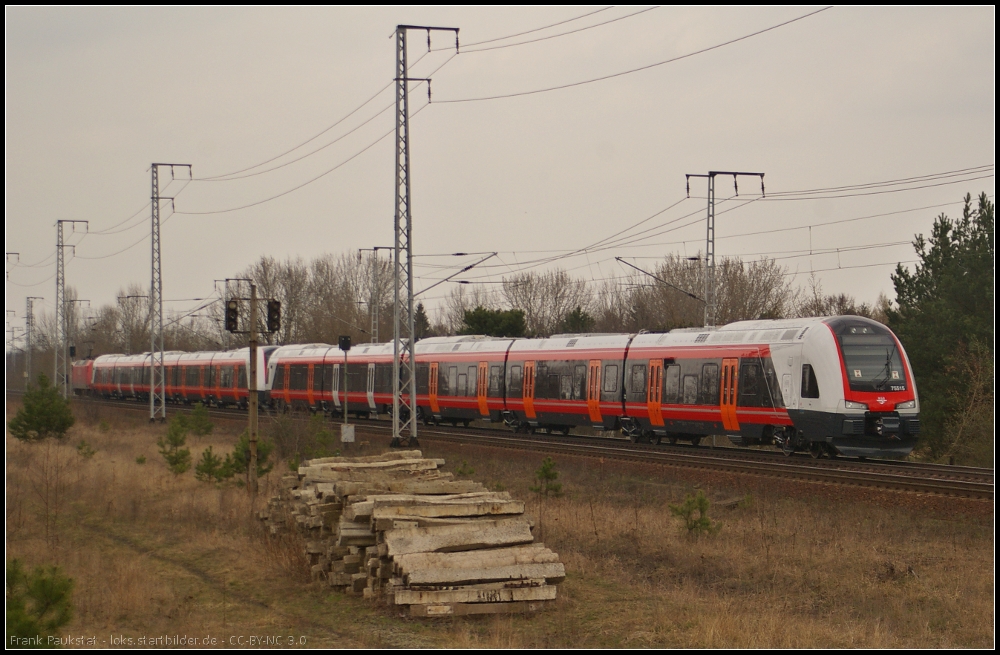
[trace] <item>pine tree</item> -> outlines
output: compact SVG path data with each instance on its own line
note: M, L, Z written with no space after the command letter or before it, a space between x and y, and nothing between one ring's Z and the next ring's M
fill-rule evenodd
M164 458L170 471L176 475L180 475L189 469L191 465L191 457L190 450L183 447L186 443L186 435L189 430L185 416L177 414L169 423L166 436L160 438L157 442L160 453Z
M9 423L10 435L24 441L37 441L51 436L61 439L65 437L67 431L75 422L68 400L62 397L44 374L39 374L37 386L30 387L23 398L23 405Z
M970 378L964 373L963 356L970 352L978 352L992 360L994 337L994 204L982 193L978 200L978 207L973 208L971 196L966 195L962 218L953 220L942 214L935 220L929 238L917 235L914 245L919 261L912 273L899 265L892 277L896 291L898 308L887 311L888 323L900 339L908 354L916 379L921 401L922 447L931 460L942 457L952 444L948 428L961 408L961 399L969 396Z
M6 624L7 646L47 645L47 636L58 636L58 630L72 619L71 593L74 585L73 580L62 574L58 567L37 567L30 573L25 572L19 560L15 559L7 562L6 575ZM41 644L33 644L30 639L40 640Z

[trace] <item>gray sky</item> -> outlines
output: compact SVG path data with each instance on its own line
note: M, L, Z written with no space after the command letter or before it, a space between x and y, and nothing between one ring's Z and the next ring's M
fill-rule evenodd
M765 172L767 194L890 181L969 169L965 174L818 195L852 197L763 200L723 213L759 196L759 182L742 177L736 201L731 178L717 179L717 256L775 257L804 285L812 269L828 293L846 292L865 302L892 291L890 264L915 260L910 241L941 212L959 216L963 194L994 193L995 93L995 8L834 8L736 43L631 74L543 93L472 102L446 102L556 87L628 71L730 41L810 13L821 7L644 8L567 8L6 8L6 251L21 254L7 265L6 308L17 313L8 323L23 327L26 295L44 296L43 311L53 311L56 219L88 220L90 235L67 233L67 282L97 309L130 282L150 284L149 207L151 161L191 163L195 178L224 175L264 162L319 134L392 82L395 60L393 33L398 23L458 27L464 53L454 58L454 37L436 32L429 55L425 32L410 32L411 77L432 76L433 104L426 108L426 86L411 89L412 192L415 254L500 251L499 258L463 277L495 281L537 259L590 246L684 199L686 174L728 169ZM213 281L234 274L263 255L304 258L393 243L394 155L393 118L391 87L351 116L292 154L241 174L261 172L342 139L279 170L231 181L174 182L160 192L177 200L162 204L163 287L167 310L186 310L214 292ZM549 263L594 281L627 271L613 257L633 258L641 266L672 252L691 256L704 249L705 181L692 179L691 198L637 227L625 243ZM514 47L475 51L569 32L633 14L605 25ZM481 43L592 13L587 17L504 41ZM419 267L418 289L443 275L440 268ZM245 209L205 214L258 203L316 178L356 155L352 160L295 191ZM422 264L464 265L478 258L420 258ZM426 295L432 308L454 286L445 283Z

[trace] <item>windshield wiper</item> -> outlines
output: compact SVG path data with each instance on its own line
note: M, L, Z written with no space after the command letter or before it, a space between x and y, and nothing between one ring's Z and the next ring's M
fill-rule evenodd
M892 356L895 350L895 344L893 344L892 348L887 351L886 361L884 366L879 375L883 372L885 373L884 377L874 383L874 388L879 391L883 390L886 384L888 383L891 376L891 368Z

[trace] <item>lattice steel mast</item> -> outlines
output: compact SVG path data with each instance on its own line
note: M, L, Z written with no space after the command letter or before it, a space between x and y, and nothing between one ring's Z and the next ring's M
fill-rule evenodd
M151 168L151 276L149 322L151 343L150 354L150 422L158 418L165 422L165 375L163 329L162 272L160 231L160 201L173 198L160 196L158 168L162 166L170 166L172 180L175 167L186 167L191 178L191 164L152 163Z
M690 196L689 178L708 178L706 235L705 274L705 286L704 290L705 304L705 327L715 327L717 305L716 296L715 273L715 176L720 175L733 175L736 196L738 193L737 176L759 176L761 181L761 194L764 195L764 173L724 171L710 171L706 174L687 174L686 179L688 196Z
M68 361L69 353L67 315L65 307L65 269L64 250L67 246L73 249L74 245L65 245L64 240L63 225L81 223L87 225L88 221L76 220L57 220L57 235L56 254L57 258L56 281L56 318L57 342L54 351L54 374L53 385L60 390L64 398L69 398L69 382L68 378L69 366Z
M430 52L430 31L435 30L454 31L458 50L458 28L452 28L406 25L398 25L396 32L396 177L394 231L394 302L393 429L392 446L411 446L417 444L416 367L414 352L414 321L412 255L412 211L410 187L410 163L408 109L408 81L431 81L425 78L409 78L407 62L407 31L413 29L425 30Z

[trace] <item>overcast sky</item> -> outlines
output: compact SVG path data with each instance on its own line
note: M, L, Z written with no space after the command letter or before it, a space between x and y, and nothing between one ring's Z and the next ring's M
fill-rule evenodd
M685 174L721 170L764 172L768 199L759 200L760 182L742 177L734 200L732 178L717 178L717 256L774 257L803 286L813 270L826 293L847 293L870 303L882 291L894 298L890 276L896 262L913 262L913 235L928 232L937 214L959 215L964 194L994 193L995 111L995 8L834 8L706 52L610 79L525 95L642 68L754 34L821 9L817 7L593 8L5 8L6 86L5 248L8 253L6 299L9 325L24 326L25 296L43 296L42 312L54 310L56 219L89 220L89 233L67 229L67 281L92 308L111 303L128 282L150 285L150 163L192 163L194 183L183 169L161 169L162 195L177 198L161 207L165 312L187 310L215 292L214 281L235 274L263 255L306 259L393 243L394 165L394 31L398 23L459 28L463 53L454 57L454 36L434 32L429 55L425 31L410 31L410 77L432 77L433 103L427 108L427 87L414 84L410 94L413 236L415 255L499 251L498 257L462 277L496 282L536 259L586 248L631 226L633 238L548 263L594 281L628 272L613 259L618 255L642 266L672 252L692 257L705 248L705 179L691 180L691 199L685 199ZM418 289L472 260L467 258L420 257ZM221 181L197 181L264 163L328 129L374 96L353 115L288 155ZM921 178L906 183L783 197L779 193ZM449 282L427 293L426 304L434 308L453 286ZM328 145L302 160L259 174Z

